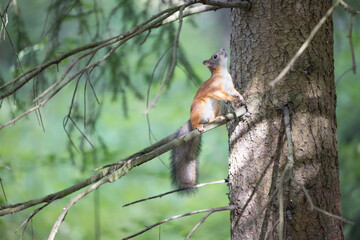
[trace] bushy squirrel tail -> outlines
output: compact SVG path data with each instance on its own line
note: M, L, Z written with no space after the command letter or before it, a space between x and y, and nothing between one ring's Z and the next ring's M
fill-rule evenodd
M194 186L197 182L198 170L198 162L197 158L199 154L201 145L201 135L192 139L184 144L177 147L172 150L171 155L171 172L172 182L175 187L182 188L190 188ZM192 131L191 123L188 121L177 131L175 137L179 137L184 135Z

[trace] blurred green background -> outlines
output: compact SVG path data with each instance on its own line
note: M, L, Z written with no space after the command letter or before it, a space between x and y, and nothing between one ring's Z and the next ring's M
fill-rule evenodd
M91 170L99 166L117 161L149 145L148 123L145 115L147 87L157 60L170 45L177 28L177 23L152 31L145 43L139 46L146 33L125 44L110 58L93 71L91 76L100 104L96 103L94 95L89 87L84 94L84 77L79 83L79 89L76 94L73 117L95 147L90 146L72 124L68 124L64 131L63 120L68 113L76 81L71 83L40 110L44 128L39 123L37 115L33 113L13 125L0 130L0 175L8 203L12 204L44 196L72 185L92 175ZM172 195L123 208L123 204L170 190L169 167L169 153L164 155L136 168L119 181L105 185L76 204L69 212L60 228L57 239L116 239L132 234L164 218L194 210L224 206L228 204L226 183L203 187L195 194L188 197ZM108 0L104 2L90 0L74 1L58 1L33 0L18 2L18 16L11 4L8 11L9 21L7 26L12 42L22 62L21 68L25 70L48 59L85 44L114 36L124 32L165 7L160 1L122 1ZM210 72L200 63L221 47L229 48L228 10L221 10L214 12L201 14L184 19L180 40L181 51L193 68L189 69L184 61L180 62L169 85L149 115L153 142L171 134L188 119L190 104L199 84L210 76ZM340 79L341 74L351 66L351 56L347 36L350 15L339 8L334 13L335 67L335 76L337 83L337 101L338 137L343 216L356 222L355 226L343 225L347 239L360 239L360 218L360 127L360 88L359 73L348 72ZM223 126L203 135L203 145L200 157L200 182L208 182L227 178L228 163L227 158L228 151L226 130ZM55 201L35 216L26 229L23 239L43 239L47 237L55 221L73 195ZM135 239L183 239L204 215L200 214L169 222L151 230ZM194 239L230 239L229 212L220 212L212 215L194 234ZM4 123L31 107L34 86L31 82L15 96L1 102L0 124ZM7 35L0 40L0 83L6 82L18 75L20 70ZM34 209L34 208L0 218L0 239L19 239L23 230L15 231ZM52 67L37 79L41 89L56 81L71 61L67 60L57 66ZM155 72L150 93L150 102L160 87L171 56L170 50ZM354 24L353 35L355 54L359 58L360 46L360 17L356 16ZM86 96L86 111L87 127L84 131L84 96ZM346 1L359 10L360 4L355 1ZM107 51L100 51L93 59L99 59ZM6 204L4 196L1 191L0 204ZM7 2L1 1L0 7L1 13ZM76 147L71 145L67 132ZM194 78L188 77L192 70Z

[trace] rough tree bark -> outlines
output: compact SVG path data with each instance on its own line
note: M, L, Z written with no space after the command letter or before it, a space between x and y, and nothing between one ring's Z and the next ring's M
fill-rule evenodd
M282 107L287 104L292 110L291 121L293 139L295 150L294 177L306 186L316 206L337 215L341 215L336 132L336 101L333 66L333 28L331 18L327 21L304 53L284 80L272 88L268 84L276 76L306 39L312 29L331 6L331 1L313 1L309 0L299 1L264 0L262 1L252 1L252 7L250 11L231 9L231 71L236 86L245 97L250 105L249 109L252 115L243 122L229 124L230 171L229 173L230 203L246 206L245 210L240 209L231 212L231 239L277 239L279 212L277 195L258 218L252 220L278 188L280 176L286 163L287 149ZM284 185L284 208L285 216L284 239L343 239L342 226L340 221L315 211L311 211L303 191L291 180Z

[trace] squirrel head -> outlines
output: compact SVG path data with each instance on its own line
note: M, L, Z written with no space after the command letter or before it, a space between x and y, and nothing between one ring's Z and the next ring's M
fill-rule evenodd
M211 72L212 72L219 69L224 68L226 69L227 67L227 63L228 57L226 52L224 48L222 48L212 55L210 59L203 61L203 64L209 68Z

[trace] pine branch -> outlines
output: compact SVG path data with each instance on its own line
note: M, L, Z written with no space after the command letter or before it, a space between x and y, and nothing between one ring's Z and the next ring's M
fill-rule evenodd
M203 0L192 0L178 6L171 7L156 14L127 32L123 34L101 41L94 43L88 44L72 50L60 56L41 65L35 67L21 74L17 77L10 81L0 87L1 90L17 83L20 79L24 79L16 85L0 95L0 100L5 98L15 93L27 83L51 66L55 65L72 56L87 51L73 60L67 68L59 80L52 85L46 90L38 95L33 102L36 102L45 97L50 91L55 90L48 98L6 123L0 125L0 129L13 124L20 119L43 106L59 92L66 85L78 76L89 69L96 67L105 60L112 54L122 45L129 40L147 31L162 26L178 19L181 16L173 17L175 13L196 4L203 3ZM89 55L94 54L104 47L111 45L116 43L118 44L114 47L98 61L92 64L88 64L67 80L66 83L57 88L56 88L67 76L72 68L83 58ZM205 4L225 8L231 8L235 7L242 8L247 8L251 5L248 1L232 2L227 2L212 0L207 0ZM209 11L209 9L204 9L196 12ZM185 17L195 13L183 15ZM165 21L171 17L170 21Z

